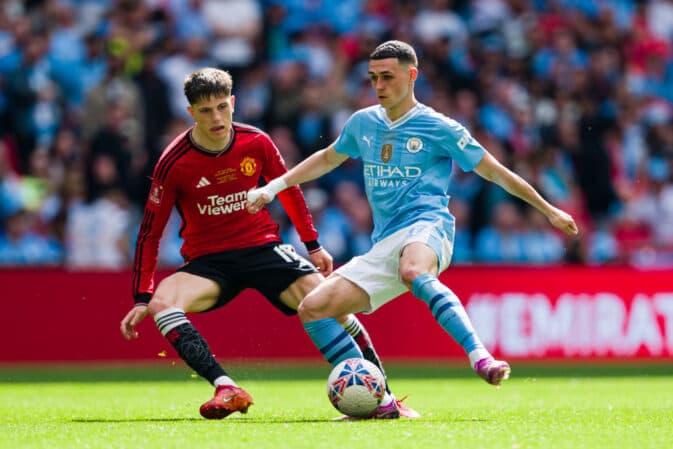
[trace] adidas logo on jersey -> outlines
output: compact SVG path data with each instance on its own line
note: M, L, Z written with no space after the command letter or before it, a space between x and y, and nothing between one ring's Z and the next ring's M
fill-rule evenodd
M201 177L201 178L197 184L196 187L198 189L207 186L211 184L209 180L204 177Z

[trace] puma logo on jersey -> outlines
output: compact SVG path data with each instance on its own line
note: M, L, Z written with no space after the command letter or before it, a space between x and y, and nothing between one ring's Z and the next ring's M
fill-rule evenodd
M207 178L203 177L201 177L201 178L197 184L196 187L198 189L210 185L211 183Z
M367 136L362 136L362 140L364 140L367 144L369 149L370 148L371 150L371 138Z

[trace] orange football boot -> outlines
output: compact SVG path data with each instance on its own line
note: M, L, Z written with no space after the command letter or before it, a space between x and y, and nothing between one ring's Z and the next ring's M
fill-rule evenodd
M230 385L222 385L217 387L213 398L203 404L200 408L200 414L207 419L222 419L237 411L243 414L247 413L249 406L253 404L253 400L250 394L241 388Z

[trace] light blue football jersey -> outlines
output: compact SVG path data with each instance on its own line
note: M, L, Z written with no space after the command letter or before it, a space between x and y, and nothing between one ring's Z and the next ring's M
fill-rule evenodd
M348 120L334 145L336 151L354 158L363 158L365 190L373 212L374 229L371 240L375 243L397 231L420 221L439 222L444 229L449 239L453 240L454 220L448 209L449 197L447 193L453 160L465 171L473 170L483 157L485 150L462 125L429 107L419 103L398 120L391 122L380 105L369 107L355 112Z

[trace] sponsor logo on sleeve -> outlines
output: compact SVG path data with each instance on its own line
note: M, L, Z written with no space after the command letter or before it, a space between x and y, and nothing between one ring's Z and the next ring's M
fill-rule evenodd
M465 150L465 148L467 145L469 141L470 137L468 133L469 132L465 132L459 140L458 139L457 145L461 150Z

